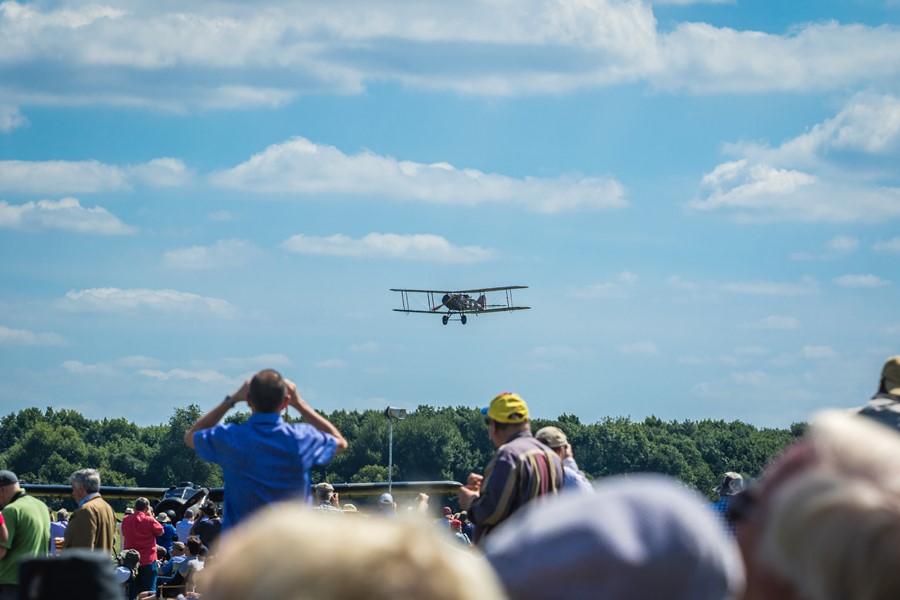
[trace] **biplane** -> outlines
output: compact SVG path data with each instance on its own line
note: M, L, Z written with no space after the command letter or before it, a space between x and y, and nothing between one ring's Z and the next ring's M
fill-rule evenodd
M467 314L474 314L504 312L529 309L531 307L515 305L512 296L512 290L526 289L527 285L498 287L451 291L436 290L390 289L401 294L402 308L395 308L394 311L408 313L441 314L444 326L452 319L460 321L464 326L467 322ZM418 304L410 302L410 294L420 295Z

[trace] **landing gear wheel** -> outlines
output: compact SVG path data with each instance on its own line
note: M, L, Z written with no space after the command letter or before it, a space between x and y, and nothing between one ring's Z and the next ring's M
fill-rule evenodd
M467 323L467 319L466 315L462 314L463 315L460 315L461 324L464 325Z
M443 325L447 325L447 324L449 320L449 315L444 315L442 318Z

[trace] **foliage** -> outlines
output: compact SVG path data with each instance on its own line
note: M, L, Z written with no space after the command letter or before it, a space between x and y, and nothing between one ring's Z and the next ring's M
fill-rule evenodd
M165 487L185 480L216 488L223 484L221 468L201 460L183 442L184 433L202 413L197 405L175 409L167 424L142 427L121 418L93 421L71 410L27 408L0 418L0 467L14 470L24 482L66 484L72 471L88 466L100 469L103 485ZM714 420L666 422L652 416L639 423L624 417L608 417L597 423L583 424L576 415L562 414L555 420L536 420L532 425L533 431L550 424L565 430L580 467L590 478L649 471L668 474L708 495L726 470L736 471L753 478L776 453L807 431L806 423L796 423L787 429L758 428L744 422ZM393 480L465 480L469 472L480 472L494 451L479 410L467 407L435 407L424 405L409 413L406 419L393 422ZM381 411L338 411L326 415L349 440L349 451L313 473L313 481L348 482L387 481L388 445L390 424ZM228 416L228 423L244 423L250 413L238 412Z

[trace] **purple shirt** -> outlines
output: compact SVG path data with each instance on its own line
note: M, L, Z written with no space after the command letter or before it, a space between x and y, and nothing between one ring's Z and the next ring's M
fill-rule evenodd
M195 451L203 459L222 466L225 483L223 521L223 531L233 527L256 510L272 502L299 498L308 503L310 498L310 469L314 466L325 464L333 457L337 447L337 439L306 424L287 424L278 413L254 413L244 424L220 424L208 429L194 432Z

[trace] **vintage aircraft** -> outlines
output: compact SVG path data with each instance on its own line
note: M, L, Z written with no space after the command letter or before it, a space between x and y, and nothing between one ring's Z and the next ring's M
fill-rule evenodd
M389 291L401 292L402 308L395 308L394 311L408 313L436 314L441 313L444 326L456 314L461 324L465 325L467 321L467 314L473 314L525 310L531 308L526 306L515 306L512 297L512 290L528 288L526 286L507 286L499 287L452 291L434 290L394 289ZM421 309L411 308L409 294L424 294L420 299Z

